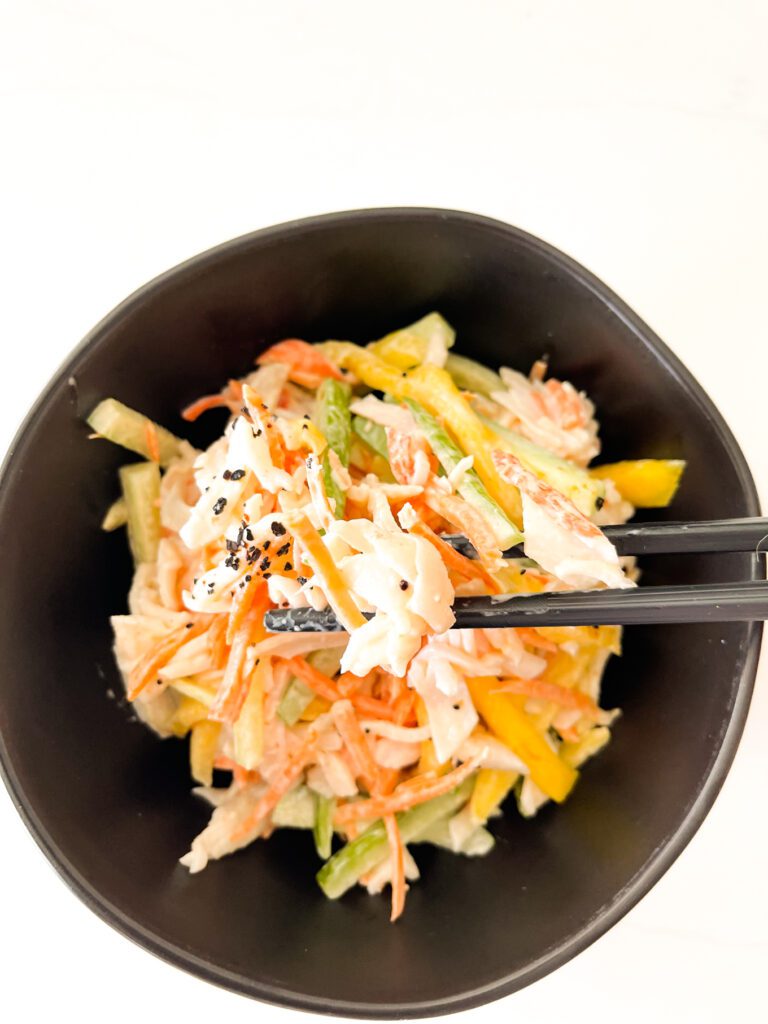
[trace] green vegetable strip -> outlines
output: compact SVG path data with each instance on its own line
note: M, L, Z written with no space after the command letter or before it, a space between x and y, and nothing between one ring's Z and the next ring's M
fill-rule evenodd
M314 698L314 693L299 679L293 678L287 687L277 709L277 713L284 723L290 727L294 726Z
M153 423L147 417L113 398L108 398L99 403L88 417L87 422L94 432L111 441L150 459L151 455L147 442L147 424ZM161 465L166 466L179 452L181 440L161 426L154 424L157 436Z
M160 494L160 467L154 462L143 462L122 467L119 472L120 480L127 511L127 521L129 541L135 564L156 561L161 530L160 515L158 506Z
M361 416L355 415L352 421L352 427L354 431L372 450L389 462L389 453L385 427Z
M333 817L336 805L335 800L324 797L318 795L314 831L314 839L317 852L320 858L327 861L331 855L333 831Z
M504 391L505 387L501 378L497 373L471 359L451 353L447 357L445 368L453 379L456 386L463 390L475 392L489 397L493 391Z
M473 468L464 473L463 478L457 489L459 494L483 516L492 531L500 549L504 550L517 544L522 540L522 535L499 506L491 497ZM433 416L429 414L424 408L411 400L406 398L405 402L412 412L418 425L424 433L430 446L447 474L451 472L465 455Z
M349 408L351 390L346 383L327 378L321 384L317 392L317 423L329 446L336 454L344 467L349 465L351 438L351 416ZM336 518L343 518L346 499L345 493L338 484L333 476L329 460L324 453L322 461L324 479L327 496L334 501Z
M331 899L338 898L359 881L360 877L370 871L388 855L388 843L384 822L378 819L356 839L346 845L327 861L316 876L318 883L327 897ZM415 841L418 836L437 820L458 810L470 797L475 782L472 776L451 792L438 797L396 815L403 843Z
M604 482L591 476L588 471L552 453L482 414L478 414L480 418L501 440L500 447L514 454L527 469L541 477L554 488L570 498L584 514L589 515L594 511L597 497L604 497L605 489Z
M127 507L124 499L120 497L110 506L105 515L101 525L101 529L107 532L111 532L127 524Z

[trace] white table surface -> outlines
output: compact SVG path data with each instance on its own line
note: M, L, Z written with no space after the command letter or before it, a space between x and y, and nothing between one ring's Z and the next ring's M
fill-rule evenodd
M480 211L521 226L565 249L615 288L681 356L713 397L743 445L764 499L768 496L768 465L765 454L765 305L768 157L767 4L745 0L470 2L311 2L21 0L0 5L0 261L0 442L5 448L29 404L70 349L95 322L135 287L189 255L254 228L307 214L374 205L434 205ZM518 1024L560 1021L765 1021L768 834L764 797L768 778L768 664L762 670L744 738L720 799L691 844L650 894L610 933L561 970L507 1000L460 1016L475 1022L512 1016ZM304 1015L251 1003L170 968L124 939L86 910L55 876L2 791L0 798L1 849L0 1012L7 1021L76 1015L83 1024L158 1019L288 1022Z

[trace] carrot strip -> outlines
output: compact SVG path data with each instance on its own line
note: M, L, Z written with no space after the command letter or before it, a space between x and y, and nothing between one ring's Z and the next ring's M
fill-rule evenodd
M247 581L242 589L238 588L235 592L230 612L226 635L226 643L231 645L236 634L254 603L260 607L263 615L268 603L267 586L261 577L251 573L251 579Z
M421 776L402 783L390 796L378 796L365 800L345 803L337 809L333 821L343 826L349 822L363 819L378 818L404 810L451 791L459 785L477 769L481 759L479 754L442 776L432 778Z
M531 646L547 652L553 653L558 650L557 644L540 635L535 628L523 627L516 628L516 633L523 642Z
M231 758L224 755L218 755L214 762L214 768L233 772L233 777L238 784L243 785L256 781L259 777L259 772L247 770Z
M447 569L453 570L468 579L479 579L494 593L500 593L501 587L479 562L468 559L440 537L429 527L424 522L420 521L413 524L410 531L429 541L436 549L440 555Z
M258 357L258 364L283 363L289 366L289 378L296 383L311 388L317 388L324 378L345 379L338 368L332 363L314 346L300 339L286 339L273 345Z
M203 413L211 409L229 405L229 399L223 394L212 395L204 396L184 408L181 413L182 418L186 421L193 422Z
M295 656L288 660L291 670L298 677L318 695L333 703L341 699L342 695L336 684L332 679L309 664L304 657ZM357 693L350 693L346 695L356 709L373 717L384 718L391 721L395 721L395 712L393 708L378 699Z
M228 621L226 615L217 615L214 620L208 632L208 636L212 667L217 670L225 667L227 655L227 648L228 644L226 638Z
M314 570L319 577L328 600L342 626L349 632L365 624L366 619L354 603L347 587L320 535L304 513L298 513L289 520L289 528L304 553L308 555L312 561Z
M317 731L311 728L302 746L288 759L283 769L281 777L277 779L261 797L246 820L240 824L231 837L232 843L239 843L258 827L265 816L272 811L284 794L288 792L297 780L308 763L315 753L317 744Z
M148 451L151 461L159 464L161 459L159 440L157 430L155 423L150 420L145 420L145 434Z
M132 701L152 682L156 679L159 672L171 659L183 645L192 639L200 635L209 628L209 622L205 620L192 621L191 627L183 626L174 631L147 652L132 669L129 676L130 686L128 690L127 699Z
M252 606L246 615L233 639L229 657L223 678L208 716L211 720L232 723L237 719L248 691L248 681L244 676L244 672L247 650L251 643L263 638L266 634L263 623L264 610L262 604Z
M391 882L392 900L390 921L394 922L400 917L404 910L406 889L404 861L404 846L395 814L388 814L384 818L388 842L390 847L391 855Z
M331 713L338 731L349 753L353 772L356 778L361 780L370 794L378 793L380 788L379 781L380 771L374 759L364 733L358 721L350 702L344 700L336 702L332 707Z

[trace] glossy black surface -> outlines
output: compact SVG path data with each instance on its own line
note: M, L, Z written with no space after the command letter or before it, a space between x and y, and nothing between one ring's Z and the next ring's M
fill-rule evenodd
M493 825L498 845L484 861L469 861L419 846L415 851L424 877L410 891L405 916L395 927L388 924L388 901L357 892L336 903L326 902L312 880L317 865L309 837L283 833L191 876L176 863L208 815L190 794L185 743L156 740L106 693L121 688L110 650L109 613L124 610L130 569L123 536L99 533L100 516L116 492L115 470L126 454L105 443L89 443L81 417L103 396L114 395L183 433L178 408L248 369L262 345L285 336L368 340L437 308L458 329L458 350L488 363L526 367L546 350L554 373L572 380L595 399L603 425L604 457L673 456L690 463L669 520L736 517L758 513L753 484L733 439L700 387L660 342L612 293L571 260L520 231L472 215L418 210L382 210L336 215L273 228L229 243L180 266L130 298L95 329L44 393L13 444L0 484L0 540L4 572L0 598L0 755L11 793L33 833L66 881L106 920L154 952L204 977L252 995L320 1011L379 1017L437 1013L478 1003L520 987L552 969L597 937L642 896L690 838L718 791L741 733L754 675L760 627L737 623L628 629L624 657L610 663L604 703L624 707L609 749L587 768L570 801L528 822L513 813ZM648 557L643 581L654 584L747 578L756 574L754 559L746 555ZM212 414L188 434L197 443L210 438L220 423Z

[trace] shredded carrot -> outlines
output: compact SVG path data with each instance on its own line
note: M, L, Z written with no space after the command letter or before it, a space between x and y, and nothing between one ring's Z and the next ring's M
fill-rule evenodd
M191 626L183 626L174 631L147 652L137 663L131 671L129 677L130 684L127 696L128 700L133 701L151 683L157 679L158 674L178 651L182 647L189 641L205 632L209 627L209 621L205 619L193 620Z
M526 644L543 651L553 653L558 650L558 646L552 641L547 639L539 634L535 628L524 627L520 627L516 629L517 636Z
M214 620L208 632L208 637L212 668L218 670L225 667L227 655L227 626L228 620L226 615L222 614L215 616Z
M232 723L237 719L248 691L248 680L244 674L247 650L250 644L266 635L263 623L264 606L260 603L253 605L246 614L233 639L229 657L224 674L208 716L211 720Z
M440 555L447 569L455 571L467 579L479 579L494 593L500 593L500 586L480 563L467 558L440 537L428 526L422 521L418 521L410 528L410 532L417 534L430 542L436 549Z
M149 456L151 460L156 463L160 462L161 456L158 435L156 425L150 420L145 420L145 434Z
M246 582L242 589L237 588L232 602L226 634L226 643L231 645L234 637L254 603L261 607L261 615L265 613L268 602L267 586L265 581L259 576L251 573L251 579Z
M366 737L361 727L350 702L344 700L334 703L331 713L337 729L349 753L352 769L355 777L361 780L369 793L374 794L380 792L380 771L374 759Z
M309 388L317 388L324 378L330 377L339 380L345 379L340 371L314 346L300 339L286 339L273 345L258 357L258 364L283 363L289 367L289 378L296 383Z
M399 812L451 791L473 773L479 765L481 757L477 756L463 763L458 767L440 777L417 776L401 784L388 796L375 797L365 800L345 803L338 808L334 817L335 822L343 826L352 821L383 817L388 814Z
M387 814L384 819L391 858L391 880L392 900L390 921L394 922L400 917L404 910L406 889L404 859L405 850L395 814Z
M289 523L289 528L305 555L309 555L316 573L319 577L326 597L343 627L349 632L365 624L366 620L354 602L346 585L320 535L304 513L299 513L292 516Z
M339 701L343 696L334 681L328 676L318 670L308 663L304 657L295 656L288 660L292 672L318 695L331 702ZM347 694L348 698L356 709L371 716L385 719L395 721L395 712L393 708L378 699L362 694L352 692Z
M318 732L310 727L306 739L299 749L287 760L280 775L260 798L246 820L239 825L231 837L232 843L239 843L257 828L265 817L272 811L284 794L290 790L316 752Z
M228 406L229 402L228 398L223 394L212 395L204 396L184 408L181 413L182 418L186 421L193 422L203 413L213 408Z

